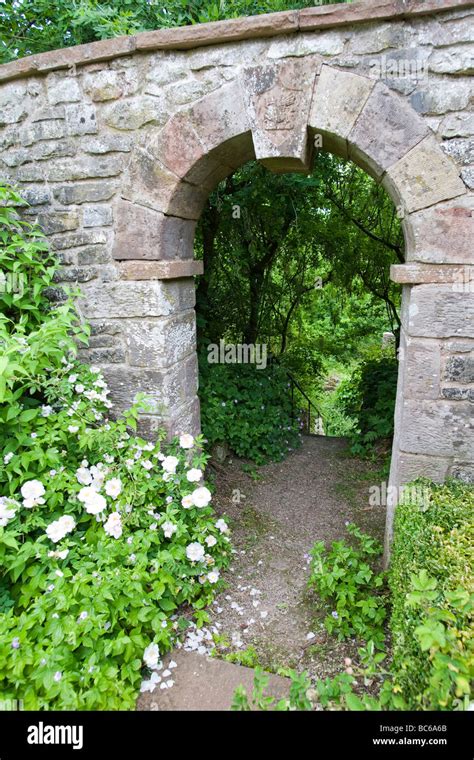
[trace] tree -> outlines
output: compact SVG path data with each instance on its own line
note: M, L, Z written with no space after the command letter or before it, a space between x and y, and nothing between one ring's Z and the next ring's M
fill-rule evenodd
M343 292L361 297L367 291L384 305L390 325L396 331L399 325L398 308L399 291L389 278L390 263L403 261L403 237L394 206L383 190L357 167L327 154L319 154L312 175L273 175L257 163L249 163L222 182L209 199L198 228L197 249L205 263L205 274L199 283L198 296L202 333L214 343L221 337L252 343L259 341L270 343L273 352L283 354L286 350L293 323L301 315L300 306L307 308L321 297L322 287L330 281Z

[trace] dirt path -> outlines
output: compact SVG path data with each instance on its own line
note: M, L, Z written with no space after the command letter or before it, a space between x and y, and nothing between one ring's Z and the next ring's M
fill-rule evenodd
M243 462L234 457L216 468L216 495L214 501L216 510L231 518L235 555L230 571L226 573L227 589L219 595L213 606L212 623L218 630L217 650L220 656L250 666L260 665L269 670L283 674L288 667L309 671L312 676L323 677L342 671L344 657L355 655L356 642L337 643L327 636L322 621L327 613L318 604L314 594L307 587L310 549L316 540L328 542L345 537L345 523L354 522L367 532L382 539L385 515L381 507L370 509L368 503L369 486L381 480L374 467L351 458L343 438L305 437L302 447L284 461L256 469L253 477L242 470Z

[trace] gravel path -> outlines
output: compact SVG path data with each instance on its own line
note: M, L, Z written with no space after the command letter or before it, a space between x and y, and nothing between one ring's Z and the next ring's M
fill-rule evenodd
M233 543L236 553L230 571L226 572L227 589L220 593L213 606L212 623L219 629L218 650L220 656L230 656L246 665L261 665L270 671L283 673L289 667L308 671L319 678L342 671L344 657L353 656L357 648L356 642L335 642L327 636L322 623L326 613L307 586L309 571L309 551L316 540L328 542L345 537L345 522L355 522L368 533L382 538L385 514L381 508L368 508L369 486L378 482L379 477L372 466L349 457L345 439L312 436L304 438L302 447L280 463L275 463L256 469L254 478L242 470L243 462L234 457L215 469L216 494L214 500L216 510L230 518L233 531Z

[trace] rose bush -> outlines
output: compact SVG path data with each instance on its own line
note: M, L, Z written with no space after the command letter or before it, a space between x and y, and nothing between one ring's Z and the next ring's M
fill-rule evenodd
M25 709L132 709L144 675L154 672L143 688L151 690L161 681L149 652L158 656L174 644L184 620L176 613L184 604L199 624L208 619L204 608L211 602L221 571L230 557L229 531L225 520L212 514L210 491L202 482L206 459L200 440L185 432L164 448L161 435L157 441L147 441L136 435L136 420L146 401L140 398L127 413L111 420L111 404L106 384L99 370L79 363L76 343L87 340L87 330L80 324L71 299L52 309L46 291L53 286L54 269L48 255L48 268L39 254L44 248L35 229L19 221L12 207L20 202L16 194L3 190L0 223L1 263L11 263L11 239L15 237L15 266L25 263L25 291L4 296L0 316L0 689L3 698L22 700ZM28 292L34 305L34 319L28 311Z

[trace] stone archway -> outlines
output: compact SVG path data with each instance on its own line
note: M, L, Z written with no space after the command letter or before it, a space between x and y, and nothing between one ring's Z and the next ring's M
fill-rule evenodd
M24 184L38 217L58 250L64 251L65 279L80 280L84 294L80 308L93 327L93 344L86 357L102 366L118 406L127 406L139 390L154 398L154 407L142 418L143 431L151 433L164 423L171 432L199 429L193 276L201 271L192 254L195 225L208 195L218 182L248 160L256 158L273 171L307 171L311 163L315 135L321 135L324 149L354 161L385 187L403 217L408 262L392 268L392 278L403 284L402 333L395 434L390 481L396 487L422 474L439 481L450 475L474 479L471 407L474 377L472 367L474 303L471 248L473 195L468 193L469 175L442 147L432 123L414 108L426 91L408 97L401 86L371 75L361 57L359 69L342 57L347 42L354 51L367 49L367 33L389 35L389 47L403 49L406 36L423 46L426 36L439 34L437 17L423 14L451 11L445 22L455 21L463 29L468 0L439 0L435 3L412 3L412 9L379 3L381 21L371 21L373 8L352 6L338 9L341 18L325 30L326 11L320 7L307 14L275 14L274 29L263 32L258 19L247 20L252 33L241 35L237 44L217 46L198 29L196 45L211 45L186 53L155 59L163 37L136 36L134 45L114 51L110 43L97 43L97 57L88 51L38 56L36 67L28 69L28 59L0 68L0 79L26 77L25 83L6 83L0 93L4 114L0 157L13 180ZM166 90L166 79L177 87L188 64L200 73L182 90ZM449 76L441 76L438 97L453 98ZM461 112L468 102L459 81L455 100ZM232 22L225 22L224 40L232 38ZM100 270L100 277L88 276L86 268ZM179 49L179 42L171 41L167 48ZM164 87L168 104L159 100ZM438 70L448 65L437 57ZM424 27L414 21L422 13ZM32 106L26 113L22 97ZM77 56L84 70L75 68Z

